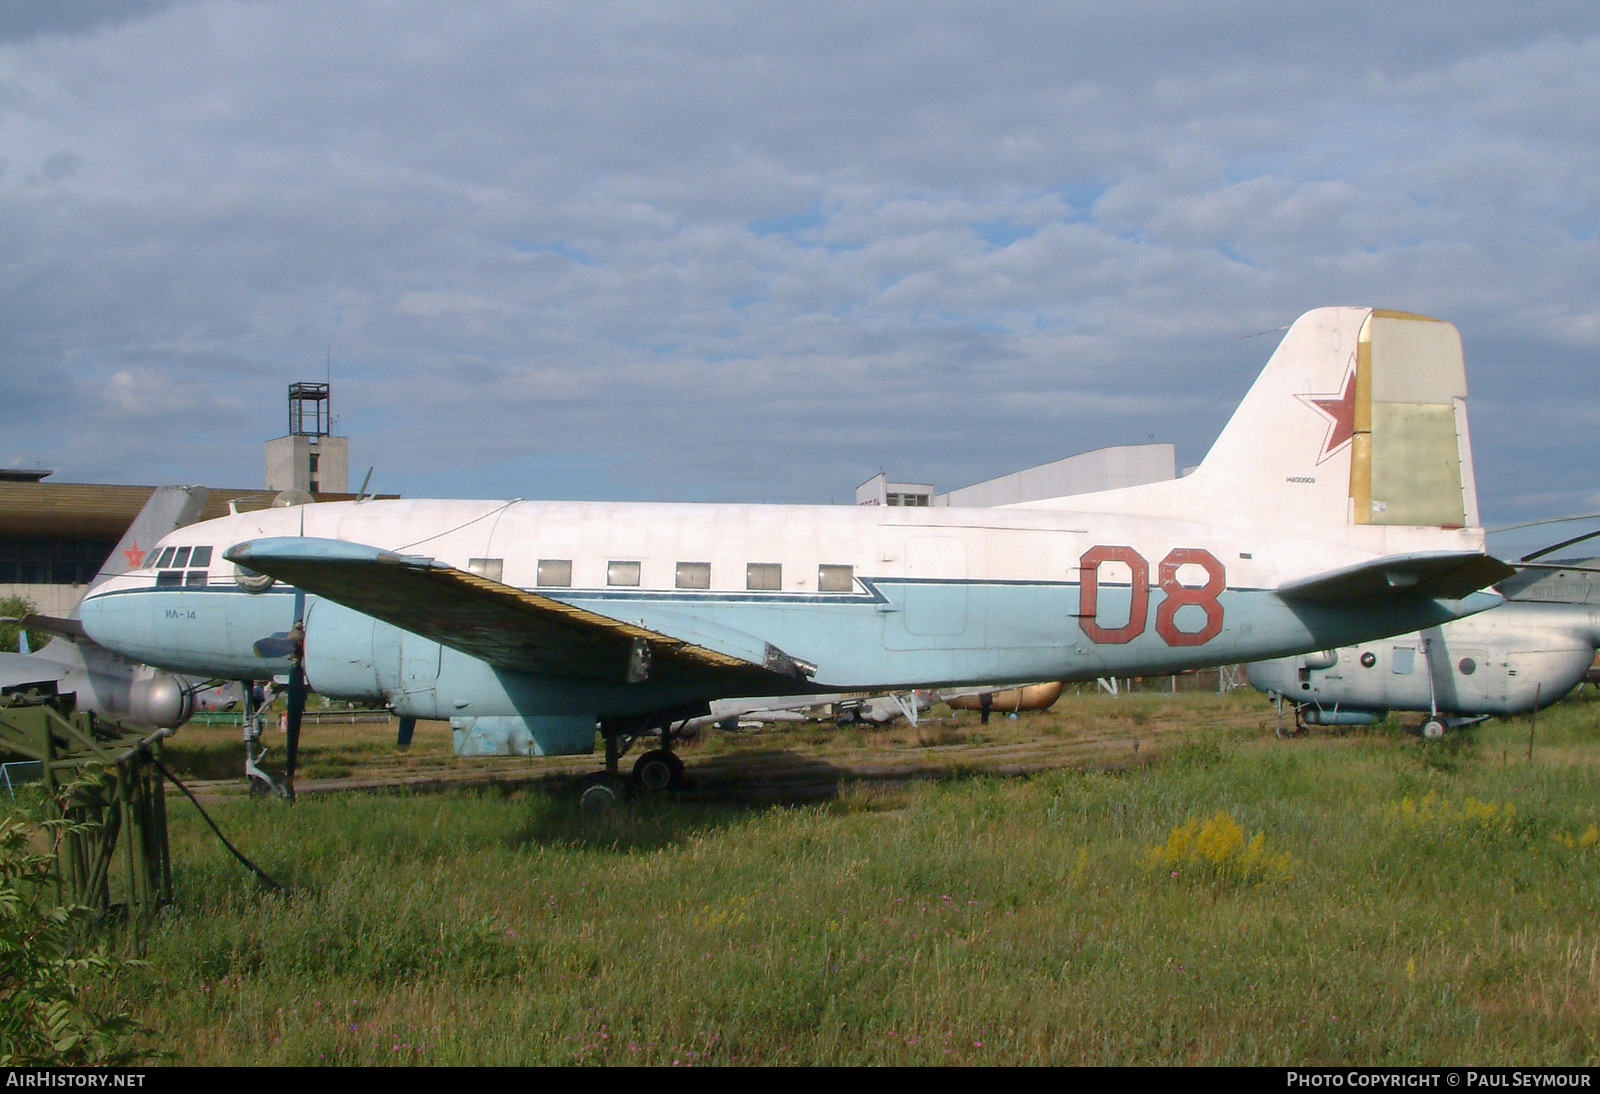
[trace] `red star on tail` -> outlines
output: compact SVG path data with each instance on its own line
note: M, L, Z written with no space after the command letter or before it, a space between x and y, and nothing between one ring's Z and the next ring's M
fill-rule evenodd
M1297 395L1299 399L1328 420L1328 429L1317 464L1324 462L1352 440L1354 429L1354 412L1356 375L1353 362L1346 375L1342 392L1336 393Z

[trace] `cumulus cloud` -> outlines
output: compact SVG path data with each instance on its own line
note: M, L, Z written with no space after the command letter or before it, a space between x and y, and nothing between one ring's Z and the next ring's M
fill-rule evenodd
M5 451L81 480L260 482L261 443L281 429L286 383L332 373L339 426L379 488L414 494L842 501L875 470L954 486L1103 444L1175 440L1183 463L1199 459L1288 321L1321 303L1372 303L1445 316L1466 336L1484 512L1515 519L1534 506L1579 510L1595 489L1577 459L1597 389L1600 311L1593 298L1600 219L1600 16L1587 0L1539 5L1357 3L1308 12L1256 0L1079 5L881 4L319 4L290 0L99 4L8 4L0 34L0 374Z

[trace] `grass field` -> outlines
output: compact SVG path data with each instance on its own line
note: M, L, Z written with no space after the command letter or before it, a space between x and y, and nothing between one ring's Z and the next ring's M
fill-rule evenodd
M171 803L178 900L147 941L147 967L124 970L101 996L159 1032L151 1041L181 1064L1595 1064L1600 1050L1600 703L1581 698L1541 714L1529 759L1529 721L1491 722L1444 742L1424 742L1390 727L1279 740L1260 696L1067 696L1047 715L849 732L807 730L707 739L685 753L711 790L676 802L639 802L606 819L579 819L562 779L526 780L544 761L450 759L443 733L422 731L414 752L396 759L386 726L309 729L308 777L453 768L512 780L496 786L304 794L297 805L212 793L207 807L238 846L293 891L287 899L267 891L228 856L185 800ZM772 789L762 801L728 795L743 755L796 757L831 774L821 792ZM236 730L184 730L171 760L193 774L216 774L237 756Z

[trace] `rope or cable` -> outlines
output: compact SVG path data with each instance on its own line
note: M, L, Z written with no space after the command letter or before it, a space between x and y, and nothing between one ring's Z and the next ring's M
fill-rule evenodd
M391 549L396 553L409 550L423 544L461 530L472 525L502 513L523 500L519 498L514 498L503 502L492 509L455 526L427 536L421 539Z
M253 872L272 889L288 896L288 891L242 854L225 836L191 791L157 758L152 755L151 760L159 771L185 794L196 807L200 814L226 848L230 851L237 860Z

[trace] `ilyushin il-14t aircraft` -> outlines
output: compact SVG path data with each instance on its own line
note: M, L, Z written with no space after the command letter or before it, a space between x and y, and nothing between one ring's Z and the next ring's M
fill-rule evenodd
M923 688L1164 673L1314 650L1433 626L1499 603L1482 589L1510 571L1484 552L1467 427L1465 375L1459 336L1452 324L1403 313L1345 306L1312 311L1295 322L1201 465L1185 479L991 509L453 500L395 500L313 504L241 513L172 533L141 567L96 590L81 607L85 628L101 644L152 664L213 679L290 675L290 746L307 683L324 696L380 701L402 717L449 719L460 730L488 720L536 755L591 752L600 731L607 763L583 793L603 801L624 792L617 761L636 737L659 733L661 744L640 758L634 775L680 774L671 728L720 698Z

